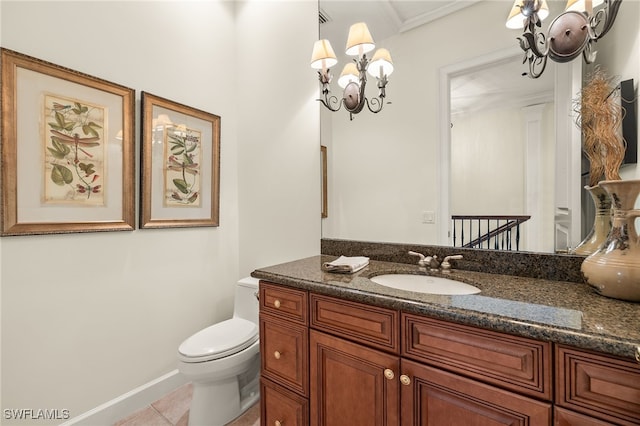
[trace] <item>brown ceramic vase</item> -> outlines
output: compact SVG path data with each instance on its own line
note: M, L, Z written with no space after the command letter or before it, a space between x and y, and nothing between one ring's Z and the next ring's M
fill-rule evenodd
M602 181L598 184L609 194L612 204L612 227L604 243L583 261L581 270L588 284L592 286L597 292L605 296L635 302L640 302L640 246L634 220L640 216L640 209L634 209L635 203L640 193L640 180L612 180L610 181Z
M611 228L611 200L607 192L598 185L592 186L587 186L584 187L591 196L595 206L595 216L592 229L582 242L572 251L573 254L584 255L589 255L595 252L606 239Z

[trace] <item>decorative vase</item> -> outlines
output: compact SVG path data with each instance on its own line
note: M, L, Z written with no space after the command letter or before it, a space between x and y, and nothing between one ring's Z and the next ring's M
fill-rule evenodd
M597 292L605 296L629 301L640 302L640 244L634 220L640 216L640 209L634 209L636 200L640 194L640 180L609 180L598 183L610 196L612 203L612 224L611 229L604 243L593 253L586 258L582 264L581 270L588 284L592 286Z
M573 254L584 255L589 255L595 252L606 239L611 227L611 200L607 192L598 185L593 186L586 186L584 187L591 196L595 206L595 216L592 229L582 242L572 251Z

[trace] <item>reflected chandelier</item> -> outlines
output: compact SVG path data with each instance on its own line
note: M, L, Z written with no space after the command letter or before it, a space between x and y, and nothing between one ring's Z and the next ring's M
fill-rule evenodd
M544 71L548 57L557 62L569 62L582 54L586 63L592 63L595 59L597 53L593 48L593 44L607 33L612 27L617 15L622 0L568 0L565 11L553 20L548 29L548 36L538 30L541 26L541 22L549 15L549 9L546 0L516 0L508 17L506 24L507 28L516 29L524 28L523 36L518 38L520 46L525 52L523 63L528 62L529 70L528 75L532 78L538 78ZM603 4L605 5L594 13L594 8Z
M321 90L322 98L318 99L325 107L334 112L340 110L343 105L353 120L353 114L357 114L363 110L365 105L373 114L381 111L383 107L389 75L393 72L393 65L389 51L382 48L377 50L371 59L367 58L366 54L374 49L375 45L366 23L362 22L351 25L345 52L349 56L356 56L351 63L346 64L338 80L338 85L343 88L343 97L339 101L336 96L330 95L330 85L332 78L329 68L338 63L337 59L329 41L325 39L316 41L313 48L311 63L311 67L318 70L319 80L322 86ZM365 90L367 79L367 72L377 79L378 97L369 99L365 95Z

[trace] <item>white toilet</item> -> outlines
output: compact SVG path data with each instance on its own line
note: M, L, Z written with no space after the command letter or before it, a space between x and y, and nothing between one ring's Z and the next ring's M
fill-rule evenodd
M239 280L236 286L233 317L204 329L187 338L178 348L178 368L193 384L193 394L189 416L189 426L222 426L237 417L254 404L259 398L259 377L260 369L258 317L259 313L258 290L258 280L250 277Z

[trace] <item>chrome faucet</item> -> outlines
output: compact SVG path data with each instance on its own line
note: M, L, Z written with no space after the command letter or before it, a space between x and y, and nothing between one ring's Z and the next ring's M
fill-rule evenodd
M428 268L432 271L436 271L440 270L444 273L451 273L451 265L450 260L458 260L464 257L461 255L456 255L446 256L442 262L439 261L437 255L430 256L426 256L422 254L417 252L409 251L408 254L419 257L418 265L423 267Z
M423 267L428 268L433 271L437 271L440 265L437 255L430 256L426 256L420 253L409 251L408 254L420 257L419 258L418 265Z

